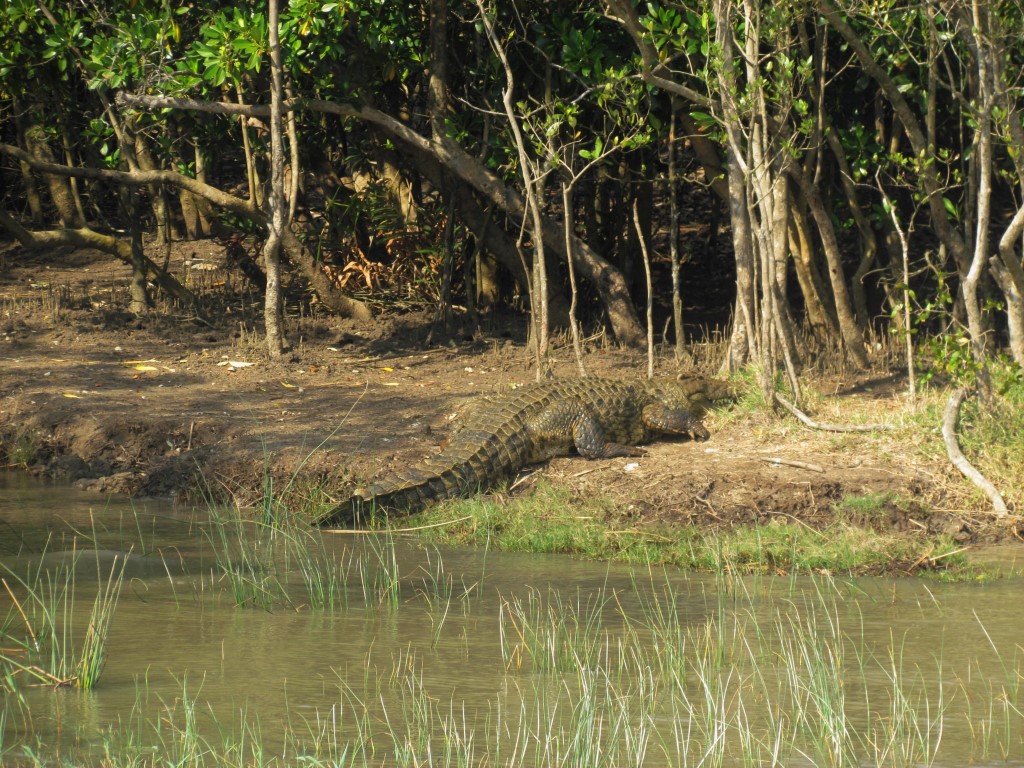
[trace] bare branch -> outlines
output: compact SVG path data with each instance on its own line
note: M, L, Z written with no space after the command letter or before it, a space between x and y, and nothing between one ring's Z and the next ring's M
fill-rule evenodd
M679 96L702 108L711 109L714 105L708 97L668 76L671 72L665 64L660 61L657 50L649 40L637 13L630 0L605 0L611 17L622 24L634 42L641 55L643 80L648 83L668 92Z
M887 424L847 425L839 425L815 422L806 414L779 394L775 392L774 399L807 426L813 429L835 432L862 432L891 430L894 426Z
M956 468L986 495L992 504L994 514L999 517L1005 517L1008 513L1007 506L1001 495L994 485L977 470L963 454L959 446L956 431L961 406L968 394L968 389L961 388L952 394L945 408L942 429L942 433L949 458Z

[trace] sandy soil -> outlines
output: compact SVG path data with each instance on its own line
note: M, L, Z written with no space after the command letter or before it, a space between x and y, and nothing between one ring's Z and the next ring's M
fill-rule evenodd
M33 472L100 492L167 496L193 493L203 485L249 504L258 498L266 475L281 489L294 477L294 493L320 487L339 499L352 484L427 455L444 437L446 416L469 397L529 381L532 375L521 331L496 328L477 340L426 347L432 312L389 315L363 327L307 308L290 312L288 334L293 349L279 361L269 362L254 329L260 298L239 290L240 278L224 269L222 249L212 243L176 243L171 257L171 270L203 296L211 324L165 310L140 319L126 312L127 267L101 254L81 251L39 255L8 247L0 256L0 459ZM853 412L869 412L898 427L893 433L841 434L808 430L789 417L729 410L709 416L710 442L656 442L643 459L587 461L579 458L556 459L513 488L521 494L542 474L584 497L599 491L620 499L620 513L642 523L716 525L792 518L816 527L836 514L835 503L851 495L884 494L890 500L859 522L882 529L952 534L964 542L1013 538L1018 530L990 524L949 465L917 449L918 438L901 431L902 381L890 369L867 374L835 374L814 383L832 396L817 404L818 419L841 423ZM644 374L645 358L594 341L586 362L592 374L634 378ZM555 353L557 375L575 374L571 348ZM664 360L659 367L665 373L675 369Z

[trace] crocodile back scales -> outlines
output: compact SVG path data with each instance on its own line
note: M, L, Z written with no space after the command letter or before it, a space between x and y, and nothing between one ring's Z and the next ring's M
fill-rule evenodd
M374 508L391 511L411 511L438 500L481 491L512 476L525 465L573 453L582 440L624 446L645 443L659 434L693 433L692 427L710 404L734 396L728 382L695 377L631 382L598 378L561 379L526 386L507 393L478 397L464 407L445 446L436 454L355 491L351 499L331 511L330 518L363 514ZM684 417L683 421L661 425L644 414L650 405Z

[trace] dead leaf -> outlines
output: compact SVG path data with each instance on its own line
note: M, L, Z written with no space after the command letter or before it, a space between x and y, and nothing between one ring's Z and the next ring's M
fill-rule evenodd
M284 381L280 381L281 385L286 388L297 388L297 385L292 384Z
M144 372L151 372L159 370L156 366L139 364L134 366L133 369L137 371Z
M66 398L80 399L80 395L75 394L71 393L63 393L63 396Z

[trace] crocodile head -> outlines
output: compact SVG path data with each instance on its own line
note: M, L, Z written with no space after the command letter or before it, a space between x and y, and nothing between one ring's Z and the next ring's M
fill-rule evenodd
M699 417L716 403L736 400L738 395L734 386L727 381L696 376L680 375L673 379L663 379L652 381L652 389L658 401L667 407L687 411Z

